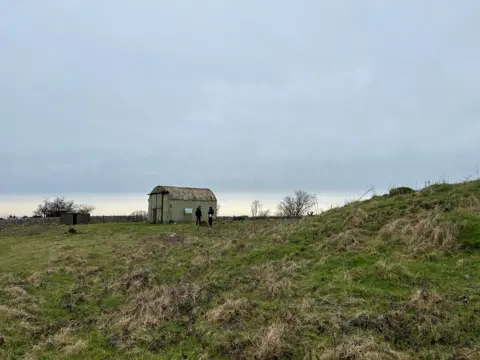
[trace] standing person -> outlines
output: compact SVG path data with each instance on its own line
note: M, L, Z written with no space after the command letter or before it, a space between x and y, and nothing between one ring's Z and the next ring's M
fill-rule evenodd
M214 212L213 208L210 205L208 212L208 222L210 227L212 227L213 222L213 218Z
M199 226L201 225L201 221L202 215L201 206L198 206L196 210L196 225Z

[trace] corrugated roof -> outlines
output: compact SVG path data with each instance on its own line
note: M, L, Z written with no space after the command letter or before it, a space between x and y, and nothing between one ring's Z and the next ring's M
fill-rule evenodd
M154 188L149 195L154 194L168 193L170 199L175 200L188 200L199 201L217 201L215 194L209 189L205 188L180 187L170 186L161 186L159 185Z

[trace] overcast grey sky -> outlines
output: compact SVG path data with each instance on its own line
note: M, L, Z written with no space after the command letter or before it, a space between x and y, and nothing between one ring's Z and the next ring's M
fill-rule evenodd
M301 188L335 192L354 191L372 185L379 188L437 178L445 174L453 181L475 172L480 155L480 0L341 1L301 0L296 1L156 0L47 0L37 1L3 0L0 9L0 193L66 193L147 192L157 184L210 187L215 191L265 191L288 192Z

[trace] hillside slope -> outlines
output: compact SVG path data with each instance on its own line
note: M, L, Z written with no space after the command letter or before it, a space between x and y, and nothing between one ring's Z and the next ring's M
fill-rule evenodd
M468 183L435 185L409 195L380 196L300 220L273 220L218 223L213 230L187 225L154 225L125 223L78 226L79 234L68 235L64 226L9 226L0 229L0 359L288 359L480 359L480 180Z

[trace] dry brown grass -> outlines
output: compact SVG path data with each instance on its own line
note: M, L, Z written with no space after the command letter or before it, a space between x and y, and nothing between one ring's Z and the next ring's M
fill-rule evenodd
M380 238L387 241L399 241L413 249L418 248L425 248L429 247L442 248L453 248L457 243L456 241L459 233L458 226L454 223L443 219L441 214L436 212L432 212L425 215L419 215L412 218L405 218L397 219L389 223L382 228L379 233Z
M224 303L211 310L207 312L206 317L209 322L231 323L233 321L238 318L245 318L251 312L253 307L251 303L246 299L227 299Z
M137 266L125 274L115 279L107 286L107 290L109 291L125 293L135 293L153 285L153 276L149 270L141 266Z
M440 294L434 290L430 290L426 284L420 289L415 290L410 299L409 303L418 309L427 310L434 310L438 309L442 302L442 298Z
M62 353L63 351L67 357L69 357L73 355L77 355L81 353L88 347L88 343L84 340L77 340L74 344L68 345L67 345L62 349Z
M291 278L286 275L292 272L292 268L287 267L282 271L281 267L269 263L264 265L257 266L252 269L252 279L254 284L269 298L276 298L280 296L290 296L294 290L294 284Z
M24 287L16 285L17 286L12 286L7 288L3 290L5 294L6 295L11 298L13 298L17 301L29 300L31 298L27 291L25 285Z
M476 195L472 194L465 200L467 204L470 208L474 208L478 209L478 208L480 205L480 200Z
M29 321L31 320L31 321L35 320L35 315L31 314L31 313L19 307L8 306L4 305L0 305L0 314L7 318L14 319L21 319Z
M362 227L365 223L369 221L370 217L369 213L363 209L359 207L358 207L347 216L346 220L349 225L356 227Z
M11 286L0 289L0 297L1 301L0 306L0 314L9 319L18 319L28 324L36 321L38 316L40 301L39 299L29 294L27 285L24 282L18 283L13 282Z
M143 267L137 267L115 280L105 289L111 294L124 298L124 302L115 312L105 313L99 323L99 327L113 336L112 340L118 348L127 348L139 341L146 342L152 341L152 329L170 322L182 321L186 318L195 317L198 308L197 301L205 296L205 292L201 293L201 285L184 282L170 285L159 284L151 272Z
M374 266L375 272L378 276L384 280L395 280L410 279L414 279L415 275L410 272L406 266L402 263L398 262L394 262L386 260L379 260Z
M460 353L456 358L456 360L480 360L480 347L477 346L475 349L463 349Z
M254 337L252 341L253 345L251 352L251 358L258 360L273 359L282 355L288 348L286 343L287 327L285 324L279 323L274 323L269 326L262 328Z
M410 359L410 357L402 353L393 350L384 342L375 341L375 338L365 338L351 337L344 340L333 349L326 350L317 358L321 360L403 360Z
M360 229L357 228L353 229L349 229L339 233L335 235L327 240L327 245L331 248L335 249L338 251L347 251L358 248L367 238L365 233Z
M216 243L212 246L212 249L222 256L232 249L244 250L249 246L250 242L245 238L228 238Z
M154 258L163 257L171 249L177 246L184 246L198 240L198 239L192 236L186 236L184 233L169 232L165 233L161 233L153 235L142 236L135 240L137 244L133 247L127 248L114 244L111 248L116 257L122 264L126 265L137 264Z
M56 358L63 358L67 359L75 355L79 355L86 350L88 346L88 342L77 337L74 330L69 327L63 327L57 331L54 335L48 337L36 345L33 346L30 352L26 353L23 359L38 359L40 354L44 351L52 351L56 354Z
M193 285L189 284L182 284L175 286L155 285L151 288L146 289L132 296L122 309L114 316L115 320L114 326L122 329L149 328L153 327L163 322L179 319L184 309L192 309L195 307L196 297L198 293L198 289Z
M252 342L246 330L232 330L225 328L220 331L211 331L207 332L208 343L227 359L249 359L246 355L248 351L252 346ZM211 354L205 357L209 359L213 358Z
M195 267L202 267L207 266L213 263L214 262L214 258L213 257L208 255L199 254L193 258L189 263Z

